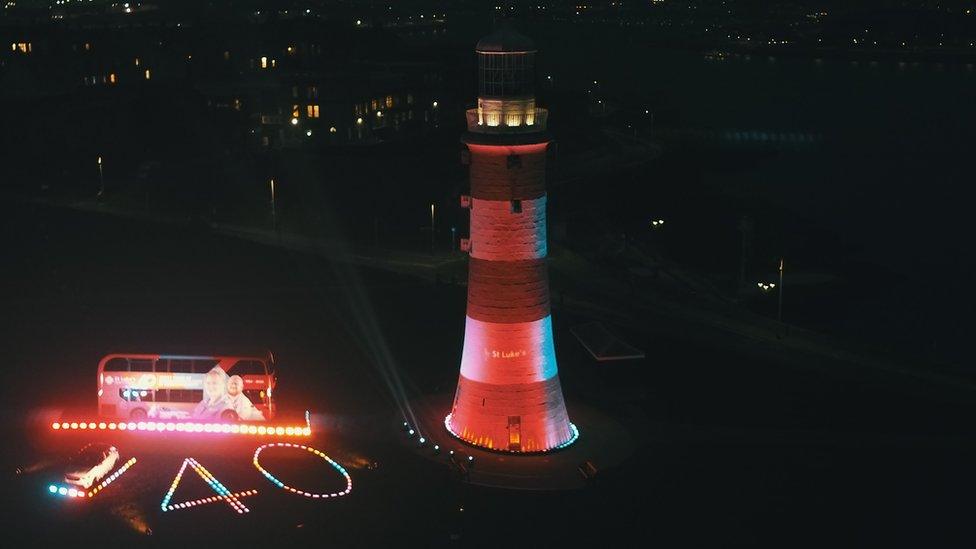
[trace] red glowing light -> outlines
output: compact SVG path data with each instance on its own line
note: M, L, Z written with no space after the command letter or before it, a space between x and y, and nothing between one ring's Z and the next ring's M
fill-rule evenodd
M517 453L548 451L575 441L577 430L569 421L560 386L550 318L548 275L545 262L547 254L545 170L549 138L542 134L497 126L490 142L479 138L465 139L468 153L471 192L468 302L460 373L454 403L444 422L447 430L465 442L486 448ZM505 108L523 105L524 97L491 98ZM479 109L486 98L479 97Z
M209 433L290 436L297 436L306 437L311 435L310 423L306 422L305 426L290 425L286 426L260 426L241 424L211 423L181 422L149 422L109 423L101 422L97 423L93 422L51 423L51 429L56 431L75 430L111 430L153 432Z

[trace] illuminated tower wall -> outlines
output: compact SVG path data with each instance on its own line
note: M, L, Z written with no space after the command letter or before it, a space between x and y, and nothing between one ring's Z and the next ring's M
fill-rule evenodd
M469 271L467 312L459 381L451 413L446 418L447 429L466 442L491 449L516 452L542 452L574 441L576 432L567 415L558 376L552 333L547 269L546 202L545 178L547 150L551 140L546 133L547 111L534 106L535 47L529 39L507 28L482 39L476 47L479 75L478 107L467 111L468 131L461 141L467 146L470 169L470 199L463 202L470 207Z

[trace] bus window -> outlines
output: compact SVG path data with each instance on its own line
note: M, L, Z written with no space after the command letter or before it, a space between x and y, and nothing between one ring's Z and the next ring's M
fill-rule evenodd
M192 373L192 361L184 359L172 359L170 362L170 373Z
M154 365L154 372L169 372L168 367L169 359L158 359Z
M212 368L216 366L218 362L217 360L207 359L198 359L193 361L193 373L205 373L209 372Z
M196 403L203 400L203 390L176 389L169 389L169 402L191 402Z
M128 371L128 361L124 358L113 358L107 362L104 368L104 371L113 372L121 372Z
M130 367L130 371L137 372L153 372L153 361L146 359L130 359L129 362Z
M236 375L242 376L247 375L266 375L267 372L263 363L255 360L241 360L231 367L227 374L231 376Z
M120 388L119 391L120 397L124 400L135 402L154 402L154 390L138 389Z

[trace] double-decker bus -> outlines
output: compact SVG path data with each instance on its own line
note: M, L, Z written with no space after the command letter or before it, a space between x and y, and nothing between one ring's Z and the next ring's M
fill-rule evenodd
M215 372L217 378L222 379L220 390L225 391L224 398L239 404L249 401L249 405L228 407L216 410L211 418L223 421L259 421L272 419L277 412L272 396L275 387L274 356L269 352L263 356L212 356L144 354L108 354L99 361L97 377L99 416L139 420L144 419L174 420L193 419L194 412L204 399L205 380L214 368L223 370Z

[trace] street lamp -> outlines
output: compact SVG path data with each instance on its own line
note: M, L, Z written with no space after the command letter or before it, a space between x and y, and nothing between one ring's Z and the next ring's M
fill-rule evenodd
M104 193L103 164L102 157L98 155L97 160L97 165L98 167L100 184L99 189L97 196L101 197Z
M430 209L431 215L431 252L434 253L435 223L435 204L431 203Z
M654 229L658 229L662 228L665 222L663 219L655 219L651 221L651 228Z
M778 321L782 324L782 315L783 293L783 286L784 264L784 258L781 258L779 262L779 284L778 307Z
M272 219L272 226L273 230L276 230L276 215L275 192L275 181L272 177L269 182L270 188L270 192L271 202L270 200Z

